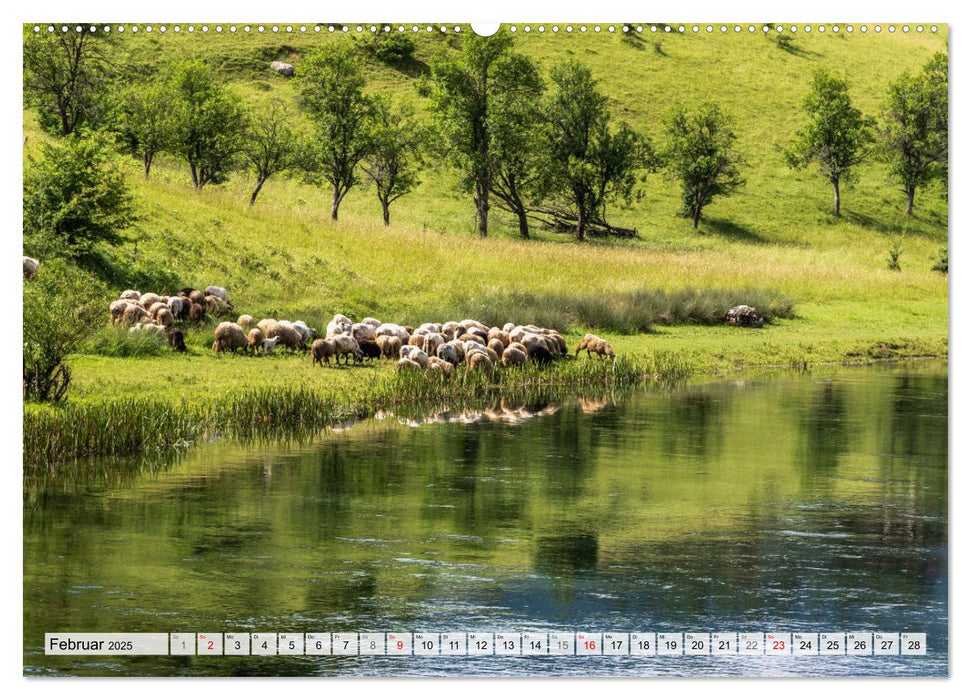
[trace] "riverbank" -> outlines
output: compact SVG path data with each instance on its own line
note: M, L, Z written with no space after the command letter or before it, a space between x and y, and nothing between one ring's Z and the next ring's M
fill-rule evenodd
M595 358L565 359L550 367L498 372L491 376L461 373L453 382L434 377L396 374L390 362L319 368L304 354L263 357L221 356L194 347L187 356L168 354L142 358L75 357L72 364L75 380L72 399L60 407L24 404L24 468L53 470L66 461L85 457L135 454L185 448L212 435L239 436L283 434L314 430L388 410L422 413L446 406L469 406L500 399L522 401L553 400L611 389L633 388L654 382L677 381L696 376L780 366L801 369L828 363L860 363L920 357L947 357L948 344L937 323L914 324L906 336L902 327L882 335L864 323L849 318L845 327L820 325L810 319L780 320L762 329L688 326L660 327L652 334L610 337L619 357L614 363ZM571 334L567 341L575 348L579 336Z

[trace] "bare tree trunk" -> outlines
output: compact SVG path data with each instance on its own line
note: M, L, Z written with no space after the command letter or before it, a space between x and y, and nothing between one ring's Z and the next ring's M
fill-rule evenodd
M840 197L839 180L834 178L832 181L834 193L834 216L840 216L841 214L840 208L841 202Z
M582 241L584 240L587 221L586 220L585 199L582 195L577 198L577 208L578 214L577 219L576 232L577 240Z
M333 221L338 221L338 212L341 200L340 193L338 186L335 184L333 188L332 202L331 217Z
M520 207L517 211L518 222L519 226L519 232L521 237L528 240L530 238L529 229L529 225L527 217L527 213L524 207Z
M915 195L915 187L911 186L907 188L907 195L906 214L912 215L913 211L913 207Z
M258 178L256 186L254 190L251 195L250 202L250 206L253 206L261 189L268 177L269 176L261 175Z
M702 212L702 207L700 203L696 203L694 207L692 218L693 220L693 228L697 230Z
M198 189L202 187L199 183L199 179L196 166L194 162L190 160L190 169L193 186Z
M152 163L152 157L147 155L143 158L144 172L144 176L147 181L150 176L150 171Z
M475 201L477 212L477 227L480 238L486 238L488 233L488 220L489 200L488 202L489 188L487 182L478 181L476 184L476 192Z
M390 226L390 221L389 202L383 198L381 201L382 208L383 222L386 227Z

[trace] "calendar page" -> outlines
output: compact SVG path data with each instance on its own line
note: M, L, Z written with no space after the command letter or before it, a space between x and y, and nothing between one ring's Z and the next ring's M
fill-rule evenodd
M941 677L949 673L948 580L948 24L944 22L461 22L68 22L40 16L23 25L23 675L33 676Z

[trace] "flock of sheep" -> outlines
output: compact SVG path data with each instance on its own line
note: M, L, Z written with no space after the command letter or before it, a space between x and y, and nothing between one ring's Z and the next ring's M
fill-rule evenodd
M319 364L361 362L367 359L394 359L398 371L429 371L452 377L459 365L471 370L493 371L497 366L509 367L525 365L529 361L544 365L568 353L567 343L558 331L530 325L523 326L507 323L503 328L491 327L472 319L442 323L425 323L417 328L366 318L357 324L344 314L336 314L328 324L323 338L318 331L301 321L283 321L264 319L255 324L251 316L243 315L235 323L223 322L215 329L214 352L272 352L279 343L291 351L306 349L308 342L313 365ZM593 335L587 335L576 350L577 356L581 350L607 357L615 357L609 343Z
M165 338L176 351L186 351L183 331L176 326L177 322L186 320L199 324L203 323L209 315L216 315L234 309L225 288L210 286L203 291L191 288L184 288L175 296L160 295L153 293L142 293L131 289L123 291L118 299L109 304L109 312L112 323L129 326L132 333L153 333Z
M291 352L309 349L313 364L362 362L366 359L394 359L398 371L429 371L452 377L458 367L491 372L498 366L507 367L524 366L528 361L544 365L569 353L566 341L558 331L531 325L505 324L502 328L489 326L473 319L440 323L425 323L417 328L366 318L357 323L339 313L328 323L323 336L304 322L265 318L256 323L251 315L243 314L235 322L223 321L215 328L212 349L216 353L241 351L251 353L272 354L279 345ZM175 351L186 351L184 336L177 323L186 320L201 323L209 316L224 314L234 308L224 287L211 286L202 291L188 287L172 297L126 289L109 307L112 323L127 325L131 332L154 333L166 338ZM614 353L608 342L594 335L586 335L575 352L612 358Z

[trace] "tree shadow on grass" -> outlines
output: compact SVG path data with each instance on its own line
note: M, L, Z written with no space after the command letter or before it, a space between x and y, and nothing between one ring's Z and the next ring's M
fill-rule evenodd
M750 243L769 243L768 239L763 237L751 228L729 220L705 218L699 224L699 233L706 235L714 235L733 240Z
M411 78L417 78L430 75L430 68L427 63L418 59L412 57L410 58L386 63L387 66Z
M844 220L848 222L873 231L888 235L899 235L914 236L934 240L939 239L932 232L919 229L912 229L905 223L886 221L862 212L847 209L844 207L841 213ZM945 225L935 213L922 214L918 212L912 215L914 223L937 225Z

